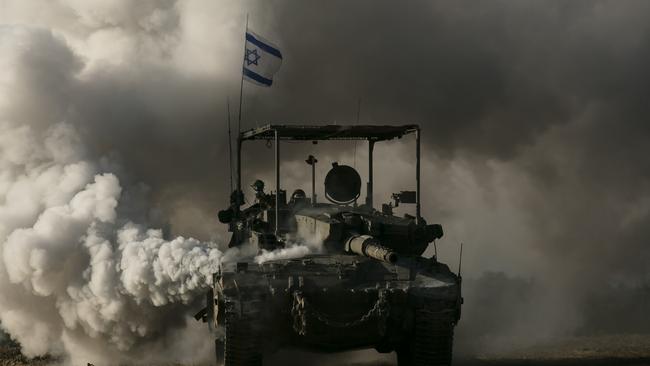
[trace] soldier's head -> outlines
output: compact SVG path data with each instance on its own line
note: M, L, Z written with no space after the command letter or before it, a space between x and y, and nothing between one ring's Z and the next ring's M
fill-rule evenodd
M258 179L258 180L255 181L251 186L256 193L260 193L264 191L264 182Z

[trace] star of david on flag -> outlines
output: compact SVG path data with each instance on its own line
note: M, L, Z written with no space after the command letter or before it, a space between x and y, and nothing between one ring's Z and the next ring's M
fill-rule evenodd
M245 51L243 63L243 77L250 82L262 86L271 86L273 81L273 75L279 70L282 60L282 55L277 46L249 30L246 31Z

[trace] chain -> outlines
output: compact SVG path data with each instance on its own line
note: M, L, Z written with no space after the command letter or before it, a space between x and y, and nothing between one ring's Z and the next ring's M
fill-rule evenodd
M345 328L354 327L366 322L374 316L379 320L379 329L382 335L385 331L385 321L389 313L389 303L387 299L386 291L379 291L377 300L369 310L359 318L355 320L346 322L341 322L333 319L326 314L314 308L313 306L309 308L310 312L318 320L328 326L338 328ZM294 320L294 330L301 335L305 335L307 324L307 302L301 291L294 291L294 300L292 309L292 313Z
M305 310L306 302L301 291L293 291L293 304L291 313L293 318L293 325L294 331L300 335L305 335L306 333L307 324L306 309Z

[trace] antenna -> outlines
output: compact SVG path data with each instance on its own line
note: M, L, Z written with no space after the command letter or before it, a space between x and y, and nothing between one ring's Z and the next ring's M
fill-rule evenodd
M459 264L458 267L458 277L461 277L461 268L462 262L463 248L463 244L461 241L460 246Z
M305 160L307 164L311 165L312 169L312 205L316 205L317 201L315 189L315 168L316 164L318 161L313 155L309 155L307 160Z
M233 186L232 153L232 149L231 126L231 115L230 110L229 97L227 97L227 114L228 132L228 136L229 158L229 164L230 188L230 192L233 192Z

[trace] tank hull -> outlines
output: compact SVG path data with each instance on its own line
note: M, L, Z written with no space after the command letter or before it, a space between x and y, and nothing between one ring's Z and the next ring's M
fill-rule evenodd
M461 280L443 264L428 259L412 257L401 258L397 263L391 264L363 257L344 255L326 255L268 262L263 264L239 263L224 268L215 276L213 294L214 308L209 312L211 321L218 327L229 322L242 321L250 325L250 338L260 340L256 347L266 353L285 347L300 348L323 352L335 352L373 347L380 352L391 352L407 345L416 330L419 318L426 315L428 319L452 329L460 317L461 293Z

